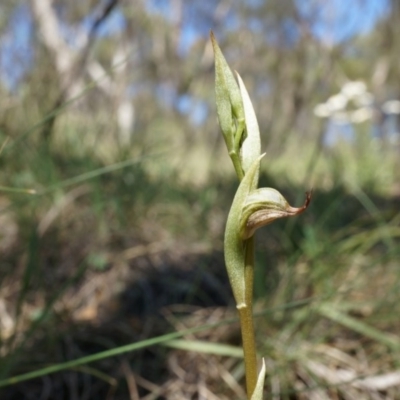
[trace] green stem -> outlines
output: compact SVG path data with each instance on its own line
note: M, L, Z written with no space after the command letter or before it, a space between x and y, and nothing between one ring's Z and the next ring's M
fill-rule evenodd
M230 151L229 155L233 163L235 170L240 182L243 179L244 175L241 164L240 158L238 153L234 151Z
M245 248L245 289L246 287L245 298L246 303L252 310L253 297L253 293L254 271L254 254L255 250L254 245L254 235L248 239L244 242Z
M241 120L237 120L237 127L236 132L234 136L234 148L235 152L239 153L241 145L243 133L245 128L245 120L243 119L239 119Z
M252 237L245 242L245 262L246 260L245 271L246 299L246 306L238 310L240 319L243 347L246 376L246 386L248 398L250 399L254 391L257 381L257 365L255 339L253 320L252 306L254 271L254 237Z
M228 148L231 148L229 154L233 163L236 173L240 181L243 179L244 175L239 154L240 154L240 145L242 137L245 127L245 122L243 119L237 121L237 126L236 131L234 135L234 140L233 147L232 149L229 145Z
M246 379L246 389L249 400L255 389L257 381L257 364L255 340L253 317L252 307L253 301L254 264L254 236L244 242L245 252L245 302L246 306L238 309L240 321L242 338L242 343L244 356ZM237 124L237 129L234 138L234 145L233 149L229 154L231 158L237 175L240 182L244 177L244 175L239 154L240 152L240 145L245 126L245 120L239 120Z

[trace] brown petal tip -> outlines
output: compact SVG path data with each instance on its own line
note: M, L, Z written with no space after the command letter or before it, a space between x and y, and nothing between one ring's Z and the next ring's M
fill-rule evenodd
M311 201L313 189L310 189L312 190L306 192L306 199L304 204L303 207L305 210L308 207Z
M306 198L304 203L303 206L299 207L289 207L287 211L289 211L291 215L298 215L304 212L308 207L311 201L312 195L312 190L313 192L312 188L311 190L306 192Z

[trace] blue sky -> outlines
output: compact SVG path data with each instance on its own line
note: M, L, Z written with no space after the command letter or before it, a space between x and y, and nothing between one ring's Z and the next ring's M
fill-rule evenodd
M325 42L333 44L341 41L357 34L364 34L370 31L378 20L388 13L389 9L389 0L330 0L324 1L302 0L298 0L297 4L303 15L311 19L316 8L319 8L320 15L313 27L313 31L315 35Z
M31 17L27 5L17 7L9 20L7 30L0 40L0 81L9 89L13 89L27 71L32 61L33 56L30 43L33 26Z
M313 33L323 42L327 44L334 44L355 35L366 33L372 29L377 21L388 12L388 0L331 0L327 1L317 0L298 0L297 4L303 16L315 21L315 15L319 15L312 28ZM0 44L0 81L10 90L15 89L24 75L29 69L33 60L31 40L33 31L33 26L28 5L25 3L18 6L8 22L6 33L2 36ZM183 21L183 29L182 42L180 48L183 55L197 37L207 35L212 23L208 26L195 24L196 15L191 15L188 19ZM102 27L99 33L102 36L111 35L120 31L124 25L124 19L121 11L115 11ZM170 13L169 0L149 0L146 4L148 12L164 15L169 20L174 17ZM88 28L92 19L89 15L82 23L82 28ZM251 0L254 5L260 0Z

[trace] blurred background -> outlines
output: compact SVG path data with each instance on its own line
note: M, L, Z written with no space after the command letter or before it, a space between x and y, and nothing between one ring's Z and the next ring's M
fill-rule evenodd
M305 191L313 187L313 200L307 212L297 218L279 221L257 232L255 300L257 345L267 364L266 399L398 399L400 390L400 245L400 122L400 2L393 0L311 0L219 1L147 0L68 1L58 0L1 0L0 9L0 387L7 378L170 333L200 326L201 332L182 334L179 341L160 340L159 344L119 355L0 388L0 399L244 399L240 333L223 260L223 227L238 184L217 123L214 93L214 65L209 33L212 28L232 69L242 74L258 117L264 152L260 185L278 188L294 207L303 204Z

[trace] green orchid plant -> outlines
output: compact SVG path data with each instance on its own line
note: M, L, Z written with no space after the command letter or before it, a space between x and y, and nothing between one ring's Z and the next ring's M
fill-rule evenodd
M246 389L249 400L262 400L265 375L265 365L264 360L259 375L257 371L257 362L252 309L253 295L254 265L254 233L258 228L268 224L279 218L298 215L308 207L311 197L311 193L307 193L304 205L298 208L290 206L283 196L276 190L272 188L258 188L260 162L262 158L260 134L257 119L248 93L240 76L236 73L236 80L223 55L213 33L210 34L215 56L215 88L218 119L228 151L240 183L233 201L228 217L225 230L224 249L225 261L229 279L236 303L240 319L246 375Z

